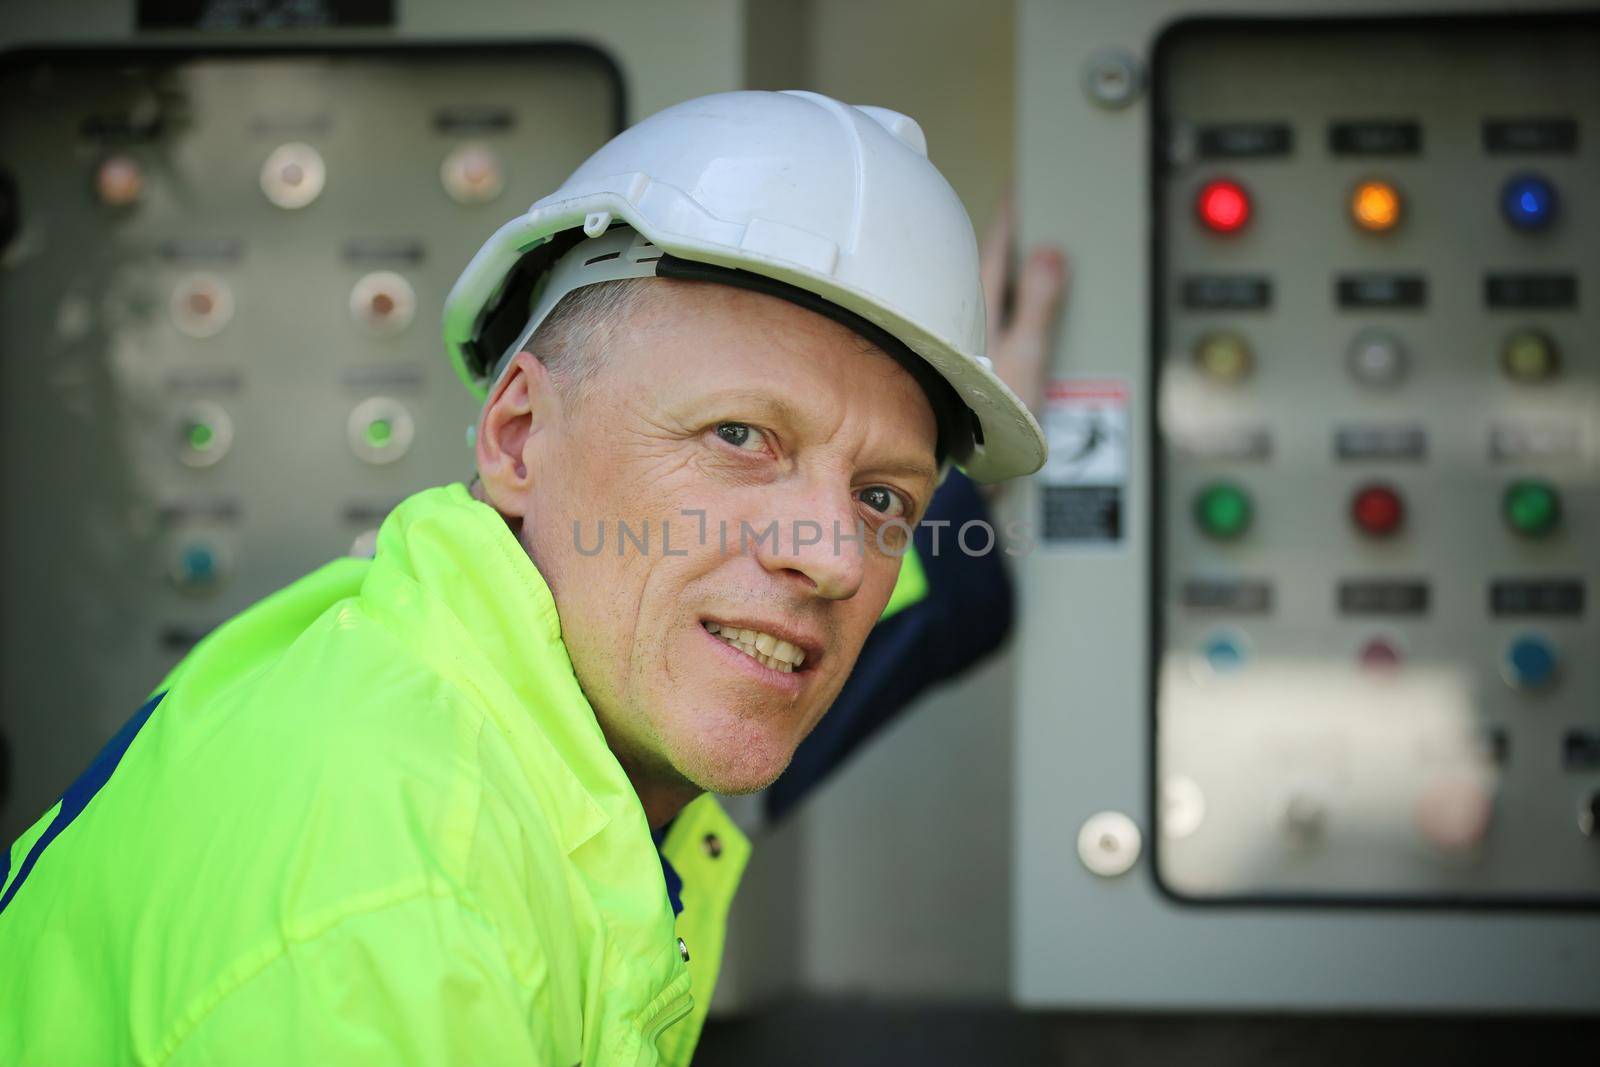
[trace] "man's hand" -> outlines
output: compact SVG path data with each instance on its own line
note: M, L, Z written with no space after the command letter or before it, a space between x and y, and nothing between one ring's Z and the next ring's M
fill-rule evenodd
M987 309L988 351L997 375L1037 414L1040 410L1054 324L1060 309L1067 279L1066 256L1060 247L1045 245L1031 249L1018 272L1012 269L1015 238L1015 216L1012 196L1008 194L1000 203L995 219L984 236L981 252L980 275Z

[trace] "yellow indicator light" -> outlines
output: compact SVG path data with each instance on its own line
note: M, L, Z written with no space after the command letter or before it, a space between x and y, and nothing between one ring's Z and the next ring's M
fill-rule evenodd
M1502 366L1507 376L1514 381L1527 382L1543 381L1554 377L1558 370L1559 361L1554 343L1548 335L1538 330L1524 329L1515 332L1506 339L1501 356Z
M1218 333L1205 336L1197 343L1194 353L1196 362L1202 371L1214 381L1228 383L1237 382L1248 376L1252 368L1253 360L1249 347L1240 335L1229 333Z
M1353 219L1360 228L1372 232L1386 232L1396 227L1401 220L1401 198L1397 189L1388 182L1373 180L1363 182L1357 186L1351 198L1351 210Z

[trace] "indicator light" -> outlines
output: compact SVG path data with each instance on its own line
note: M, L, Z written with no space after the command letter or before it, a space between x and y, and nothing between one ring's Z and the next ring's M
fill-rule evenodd
M219 332L230 322L234 309L233 297L227 282L217 275L206 273L197 273L183 277L173 290L169 302L169 311L174 325L181 333L196 339L210 338Z
M1559 523L1561 510L1559 494L1551 485L1541 481L1528 479L1514 482L1505 490L1502 500L1503 516L1509 528L1518 535L1529 538L1541 538L1549 535Z
M1555 188L1546 178L1536 174L1522 174L1511 177L1502 188L1500 202L1503 216L1513 228L1527 232L1535 232L1549 228L1557 216L1559 201Z
M350 413L347 424L347 438L352 452L363 462L380 465L396 462L406 455L414 438L415 425L411 415L405 406L395 399L386 397L372 397L358 404Z
M1251 524L1253 510L1250 498L1243 489L1230 483L1217 483L1203 489L1194 499L1194 513L1197 524L1210 537L1221 540L1230 540L1239 538Z
M204 546L194 546L185 551L182 560L182 565L186 578L192 583L202 583L212 581L216 575L216 561L210 549Z
M1357 335L1352 341L1347 354L1347 369L1353 378L1364 385L1375 386L1393 385L1403 379L1406 369L1406 357L1404 348L1398 337L1386 331L1368 330Z
M177 414L172 430L177 448L177 460L188 468L203 468L218 464L229 451L233 438L233 424L227 412L215 404L207 402L195 402Z
M1508 336L1501 350L1501 366L1507 377L1517 382L1533 382L1547 380L1555 376L1559 369L1559 356L1555 343L1549 335L1537 329L1519 329Z
M262 166L259 180L263 192L269 201L279 207L291 210L303 208L316 200L323 190L326 178L325 164L319 152L311 145L301 142L292 142L281 145L272 152Z
M1394 643L1384 637L1376 637L1367 641L1361 648L1358 654L1359 662L1363 667L1374 670L1386 670L1398 667L1401 660L1401 653Z
M187 442L189 447L198 452L203 452L211 448L216 442L216 432L212 426L203 422L197 422L190 425L187 431Z
M208 540L191 539L173 546L168 569L168 578L179 591L189 595L204 596L213 594L222 586L229 575L229 555L224 547Z
M1535 634L1525 634L1515 639L1506 651L1503 667L1505 680L1513 688L1523 690L1533 690L1547 687L1554 679L1558 665L1555 651L1546 639Z
M404 276L390 271L377 271L362 277L352 289L349 302L351 316L375 336L391 336L404 330L413 319L416 303L414 289Z
M1230 234L1241 230L1248 222L1251 216L1251 206L1248 194L1242 185L1229 179L1217 179L1204 184L1197 195L1196 208L1201 221L1208 229L1220 234Z
M143 169L137 160L128 155L113 155L102 161L95 173L95 188L97 196L102 203L111 207L125 207L136 203L141 197L144 186L144 176Z
M1245 654L1241 643L1230 635L1215 635L1205 643L1203 650L1207 663L1214 671L1221 673L1237 669L1243 665Z
M1390 183L1382 180L1368 180L1357 185L1350 198L1350 209L1353 220L1358 227L1369 232L1380 233L1392 230L1400 223L1402 215L1402 201L1398 189Z
M441 164L441 181L449 196L458 203L467 204L483 203L494 199L502 192L505 182L505 170L500 158L493 149L481 144L465 144L453 150Z
M1238 381L1250 375L1253 364L1252 353L1242 337L1234 333L1218 333L1203 336L1196 345L1194 355L1197 364L1206 375L1215 381L1229 383Z
M1369 485L1359 489L1351 500L1351 518L1362 533L1372 537L1387 537L1398 531L1404 521L1404 505L1398 493L1391 487L1384 485Z

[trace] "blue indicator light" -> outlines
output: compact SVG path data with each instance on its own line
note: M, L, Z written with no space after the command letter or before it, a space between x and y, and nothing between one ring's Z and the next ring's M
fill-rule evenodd
M213 554L205 547L193 547L184 552L183 567L189 581L196 583L210 582L215 576L215 560Z
M1558 199L1555 188L1547 179L1535 174L1516 175L1507 181L1501 192L1501 205L1504 216L1514 228L1525 231L1535 231L1549 228L1557 213Z
M1506 654L1507 681L1516 689L1538 689L1547 686L1556 674L1557 662L1555 651L1545 639L1534 635L1524 635L1513 641Z
M1245 658L1243 650L1235 639L1226 635L1218 635L1207 641L1204 647L1204 654L1209 665L1213 670L1219 673L1235 670L1242 666Z

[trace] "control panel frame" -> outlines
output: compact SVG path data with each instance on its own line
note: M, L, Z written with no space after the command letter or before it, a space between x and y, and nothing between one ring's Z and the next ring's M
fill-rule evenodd
M1167 541L1161 534L1170 518L1166 494L1155 487L1166 484L1168 458L1161 422L1162 367L1169 357L1166 307L1170 282L1163 175L1174 130L1171 100L1161 75L1171 51L1191 37L1217 33L1240 35L1295 33L1314 34L1320 30L1374 34L1423 30L1443 38L1518 30L1547 32L1600 29L1600 11L1543 11L1523 15L1471 14L1431 15L1422 14L1291 17L1199 14L1180 17L1164 25L1152 42L1150 56L1151 85L1145 179L1149 200L1148 354L1149 418L1144 442L1149 454L1151 535L1146 548L1150 576L1148 611L1150 662L1146 671L1148 727L1146 801L1150 815L1152 860L1146 866L1156 890L1176 905L1203 909L1237 907L1463 911L1527 911L1532 909L1583 912L1600 911L1600 886L1592 896L1285 892L1202 895L1189 893L1165 880L1153 853L1161 847L1162 815L1160 761L1160 667L1168 650L1164 599L1168 589Z

